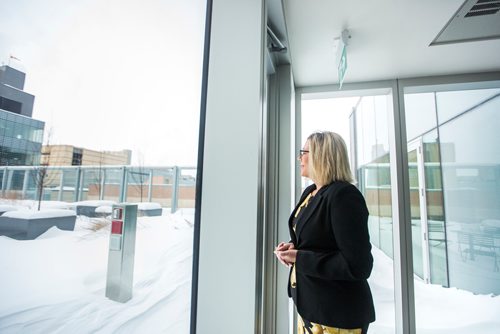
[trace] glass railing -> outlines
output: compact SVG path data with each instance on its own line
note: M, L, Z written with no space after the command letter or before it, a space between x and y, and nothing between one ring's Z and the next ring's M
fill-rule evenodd
M14 200L33 200L73 202L99 200L136 203L145 202L153 202L158 203L164 208L170 208L171 213L180 208L195 208L196 167L181 167L177 166L165 167L137 166L1 166L0 171L0 198Z

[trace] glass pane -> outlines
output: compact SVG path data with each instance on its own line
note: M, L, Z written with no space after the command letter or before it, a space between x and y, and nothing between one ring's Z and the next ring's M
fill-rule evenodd
M309 100L302 100L302 142L304 142L309 134L315 131L333 131L339 133L344 139L349 149L351 166L354 172L358 187L364 196L370 213L368 222L374 265L369 281L374 299L377 318L376 322L370 324L370 332L381 333L395 333L395 314L393 268L392 210L389 145L388 117L391 112L392 95L385 96L359 96L340 98Z
M359 101L360 97L348 97L344 98L302 100L302 119L301 130L302 138L301 143L305 143L308 136L315 131L333 131L341 135L345 142L349 152L352 152L351 133L349 118L355 105ZM302 184L304 190L307 185L307 178L302 178L303 184ZM353 161L352 155L349 161Z
M0 253L16 256L0 256L0 333L104 332L187 333L189 329L195 186L197 165L200 102L206 1L196 0L149 1L49 0L41 2L21 0L2 2L0 14ZM137 206L136 225L128 214L112 214L112 207L126 203ZM108 292L118 286L128 291L121 296L131 296L131 300L120 300Z
M500 243L500 197L499 189L500 171L500 148L496 145L489 145L485 143L494 143L499 141L498 131L500 124L498 109L500 105L500 97L497 97L475 107L459 117L440 127L441 150L446 152L447 162L443 161L443 185L448 239L449 269L450 286L456 287L482 294L500 294L500 273L498 265L498 243ZM468 92L462 92L462 100L467 98ZM475 90L472 94L472 99L476 99L478 94ZM441 94L437 95L440 100Z
M153 174L152 197L152 201L159 203L163 206L161 207L172 208L173 203L172 198L173 191L174 169L172 168L163 168L154 171Z
M122 184L124 177L124 168L105 168L103 177L105 178L105 182L103 192L103 200L119 202L121 197L121 192L123 188Z
M415 301L417 332L423 331L436 332L441 328L455 328L458 314L468 314L467 332L495 333L495 329L486 329L495 319L488 311L500 312L495 296L500 293L500 276L498 265L500 238L496 238L497 222L500 216L499 206L500 152L497 146L489 144L498 142L498 130L500 123L497 113L500 103L499 90L479 90L444 92L429 92L436 100L438 118L441 125L432 131L422 129L414 135L420 136L423 166L414 169L416 151L408 152L412 219L412 239L415 280ZM405 94L405 111L419 110L423 114L433 115L435 107L429 102L427 111L420 110L420 105L417 101L417 94ZM425 203L415 191L418 181L425 179L424 187ZM421 229L416 228L417 207L420 213ZM472 304L481 305L476 313L469 311ZM414 131L413 124L407 124L408 131ZM410 103L415 103L416 107L408 108ZM428 275L425 271L428 260ZM440 314L437 322L435 314Z
M151 183L151 176L152 178L151 170L140 165L139 167L127 169L128 176L127 180L128 180L127 194L126 201L134 203L134 202L141 203L149 201L149 186Z
M438 92L438 97L436 102L437 104L439 123L442 124L452 118L462 113L475 108L480 107L481 104L490 99L500 94L500 89L487 89L460 91Z
M196 175L196 169L192 168L186 168L181 170L180 178L179 183L178 208L186 209L194 207L195 197ZM188 212L188 210L184 210L184 212Z
M405 102L404 100L407 132L407 139L410 141L416 138L422 134L430 130L435 128L437 124L436 119L436 113L434 93L420 93L418 94L405 94Z
M370 327L370 331L385 333L395 333L393 262L392 212L389 141L387 123L388 115L392 112L390 108L392 96L363 96L353 115L352 121L355 122L356 132L355 149L358 159L356 168L358 177L358 185L365 197L370 214L369 219L369 226L370 238L373 245L372 253L374 254L374 269L369 281L374 297L377 315L377 320Z
M74 169L65 169L61 168L59 173L61 178L60 180L60 185L58 197L59 201L67 202L71 202L75 201L75 191L77 174L77 170L73 168Z
M389 111L387 102L388 96L377 96L373 97L363 97L355 114L357 133L356 150L358 158L358 165L359 185L365 195L370 213L370 228L380 240L380 243L376 245L386 254L391 257L393 253L392 246L392 208L390 174L390 162L387 120Z

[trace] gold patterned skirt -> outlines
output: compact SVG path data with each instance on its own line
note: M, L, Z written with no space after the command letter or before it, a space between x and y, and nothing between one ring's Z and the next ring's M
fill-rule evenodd
M298 319L298 328L297 333L300 334L362 334L362 328L352 329L345 329L326 326L314 323L308 321L304 321L299 314Z

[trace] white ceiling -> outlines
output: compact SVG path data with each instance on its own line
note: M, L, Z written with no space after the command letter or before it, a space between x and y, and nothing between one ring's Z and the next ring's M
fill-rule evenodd
M351 36L347 50L348 67L344 82L358 82L389 79L478 72L500 71L500 39L496 39L434 46L429 46L465 0L282 0L281 7L285 17L286 31L282 33L288 45L295 82L298 87L338 83L338 78L334 38L340 36L343 29L349 29ZM280 36L279 21L276 28Z

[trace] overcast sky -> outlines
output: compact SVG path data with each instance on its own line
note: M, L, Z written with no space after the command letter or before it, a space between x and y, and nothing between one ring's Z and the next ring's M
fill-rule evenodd
M0 5L0 62L11 65L26 72L25 91L36 96L33 117L46 122L46 134L51 128L50 144L67 144L97 150L133 149L133 164L142 154L145 164L191 166L196 165L198 136L205 9L205 1L199 0L71 0L1 0ZM11 55L21 60L9 59Z
M304 144L310 134L317 131L332 131L340 134L345 141L349 152L350 146L350 120L349 118L360 97L346 97L342 98L334 98L310 100L302 100L302 145Z

